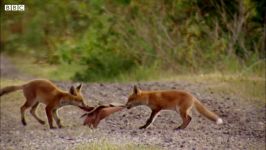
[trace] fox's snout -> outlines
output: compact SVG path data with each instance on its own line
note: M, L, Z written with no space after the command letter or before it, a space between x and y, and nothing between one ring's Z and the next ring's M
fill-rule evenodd
M82 107L86 107L87 105L82 101L83 102L79 102L77 105L77 106Z

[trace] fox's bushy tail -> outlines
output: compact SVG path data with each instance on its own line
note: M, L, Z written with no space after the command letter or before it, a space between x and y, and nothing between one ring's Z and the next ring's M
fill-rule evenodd
M17 85L19 86L8 86L1 89L0 90L0 96L2 96L9 93L22 89L24 87L21 85Z
M218 124L222 124L223 122L223 120L217 115L213 112L209 111L199 100L195 99L194 103L197 110L197 111L207 118L212 121L214 121Z

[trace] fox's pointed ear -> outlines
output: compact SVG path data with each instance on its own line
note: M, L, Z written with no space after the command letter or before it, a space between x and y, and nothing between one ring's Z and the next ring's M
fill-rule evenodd
M75 86L71 86L69 92L70 94L75 95L76 95L76 91L74 87Z
M78 92L80 91L82 87L82 83L80 84L76 87L76 88Z
M139 90L135 84L133 90L134 94L139 94L140 92L140 88Z

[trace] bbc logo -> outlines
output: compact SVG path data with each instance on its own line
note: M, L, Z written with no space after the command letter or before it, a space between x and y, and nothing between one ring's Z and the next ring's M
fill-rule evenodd
M25 5L5 5L5 11L25 11Z

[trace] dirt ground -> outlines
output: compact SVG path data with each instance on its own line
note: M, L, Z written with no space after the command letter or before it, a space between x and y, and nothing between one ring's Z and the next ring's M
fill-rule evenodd
M11 100L7 97L13 94L1 97L1 124L0 148L3 149L60 149L73 149L78 145L98 140L105 139L113 143L132 143L148 145L155 145L162 149L233 149L265 149L265 118L266 106L259 106L246 102L239 97L232 95L219 94L208 90L208 84L200 83L193 84L181 81L173 81L171 82L149 82L139 83L140 88L148 90L167 89L183 89L189 91L205 104L211 110L217 113L225 122L221 125L217 125L203 117L194 110L192 114L192 120L188 127L184 130L175 131L174 129L181 124L181 120L178 114L173 111L165 111L161 112L153 124L147 129L141 130L137 128L144 124L150 113L150 111L147 107L143 106L136 107L129 110L125 109L110 116L101 122L97 129L92 129L82 125L83 119L79 118L83 113L83 111L73 106L67 106L60 109L59 114L63 123L66 127L62 129L49 130L43 104L38 110L38 115L46 121L46 125L40 125L27 111L26 116L27 126L23 126L20 121L20 106L24 103L24 99L19 98ZM118 102L125 103L129 94L131 93L133 83L124 84L116 83L109 84L103 83L91 83L83 85L83 91L86 103L95 106L101 103L107 104L113 102ZM1 58L1 79L5 79L10 78L15 79L19 78L26 79L11 66L8 61ZM60 88L67 89L73 84L69 82L59 82L54 81ZM16 75L8 76L14 73L15 71Z

